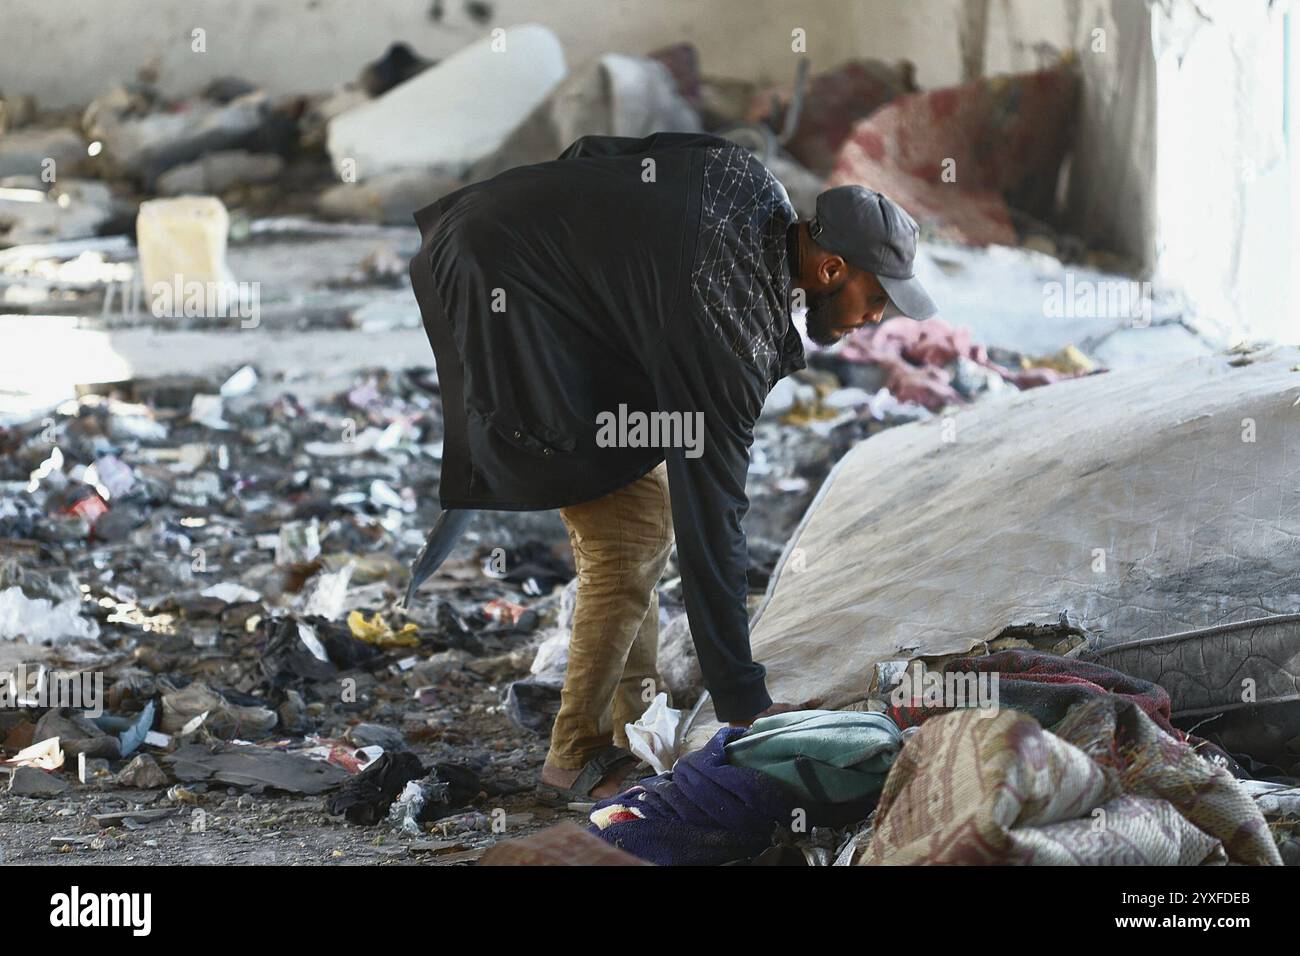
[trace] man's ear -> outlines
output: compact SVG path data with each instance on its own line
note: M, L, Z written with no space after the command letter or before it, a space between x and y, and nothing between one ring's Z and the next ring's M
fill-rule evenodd
M834 254L829 254L818 264L818 278L825 284L832 284L842 280L846 275L849 267L843 258Z

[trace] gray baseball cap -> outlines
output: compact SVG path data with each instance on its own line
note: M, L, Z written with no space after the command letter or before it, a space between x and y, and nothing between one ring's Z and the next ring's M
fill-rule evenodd
M850 265L875 275L898 311L914 319L931 318L939 310L913 273L919 227L912 217L900 206L880 193L859 185L843 185L822 192L817 199L815 216L809 224L810 235L819 246L842 257Z

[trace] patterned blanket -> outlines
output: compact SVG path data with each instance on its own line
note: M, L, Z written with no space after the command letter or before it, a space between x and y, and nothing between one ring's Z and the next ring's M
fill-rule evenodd
M1209 863L1281 864L1280 857L1263 818L1247 793L1226 769L1200 758L1189 746L1162 730L1135 701L1105 694L1076 704L1051 733L1023 713L1003 709L991 718L969 708L928 719L900 753L883 790L872 837L853 862L863 864L1086 864L1189 865Z
M998 706L1029 714L1046 728L1062 720L1073 706L1098 696L1112 694L1136 704L1166 733L1178 740L1188 742L1198 753L1230 769L1237 777L1246 775L1228 754L1209 742L1185 734L1171 724L1171 699L1163 687L1102 665L1034 650L1014 649L987 655L954 659L944 667L944 673L998 673ZM950 708L905 704L889 706L886 712L900 728L918 726L930 718L948 712Z

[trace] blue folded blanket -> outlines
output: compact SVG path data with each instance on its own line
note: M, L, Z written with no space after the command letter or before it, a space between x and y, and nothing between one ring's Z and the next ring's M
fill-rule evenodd
M743 728L723 728L700 750L680 758L669 773L640 780L636 786L594 805L589 830L608 842L647 861L663 865L714 865L751 858L771 846L777 826L790 827L797 809L808 826L841 824L866 817L874 802L830 806L808 802L762 771L730 765L726 757L725 745L745 733Z

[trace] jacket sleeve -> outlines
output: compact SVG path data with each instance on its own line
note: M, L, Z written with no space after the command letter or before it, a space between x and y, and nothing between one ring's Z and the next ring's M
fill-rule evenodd
M765 669L753 661L749 640L746 573L748 557L741 521L749 506L745 488L754 423L762 404L761 392L748 372L719 344L704 340L683 347L679 338L677 350L669 344L662 352L653 376L660 410L690 415L692 443L670 444L665 450L678 557L688 618L704 681L721 721L750 719L772 704L765 686Z

